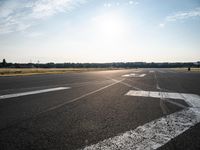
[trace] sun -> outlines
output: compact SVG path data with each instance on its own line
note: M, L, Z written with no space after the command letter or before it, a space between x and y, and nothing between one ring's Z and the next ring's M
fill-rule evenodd
M105 38L112 38L112 39L120 37L124 32L126 28L124 24L125 24L123 19L119 14L111 12L107 13L106 13L98 16L94 18L96 32L98 32L100 36L103 36Z

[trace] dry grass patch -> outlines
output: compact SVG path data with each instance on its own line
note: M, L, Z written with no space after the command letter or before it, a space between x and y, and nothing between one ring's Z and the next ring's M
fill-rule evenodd
M26 75L43 74L61 74L69 72L80 72L93 71L114 70L111 68L49 68L51 69L47 68L22 68L24 69L20 68L19 69L17 68L1 68L0 71L0 76L11 76Z

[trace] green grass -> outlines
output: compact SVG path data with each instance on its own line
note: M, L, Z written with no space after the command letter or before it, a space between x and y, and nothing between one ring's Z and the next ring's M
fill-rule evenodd
M20 69L16 68L0 68L0 76L14 76L27 75L44 74L61 74L71 72L79 72L96 71L111 70L115 70L112 68L60 68L62 69L58 68L49 68L51 69L47 68L48 69L44 68L22 68L24 69L18 68Z

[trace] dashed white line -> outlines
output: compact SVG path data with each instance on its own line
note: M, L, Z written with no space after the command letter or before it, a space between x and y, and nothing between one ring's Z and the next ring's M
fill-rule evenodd
M5 99L11 98L24 96L37 94L50 92L63 90L70 89L70 87L58 87L56 88L52 88L40 90L32 91L25 92L12 94L2 95L0 95L0 100Z

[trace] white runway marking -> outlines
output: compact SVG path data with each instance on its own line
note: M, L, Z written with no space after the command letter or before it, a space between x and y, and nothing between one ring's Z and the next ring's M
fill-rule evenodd
M103 90L110 87L115 85L121 82L123 82L124 79L120 80L111 79L115 82L113 83L112 83L106 86L100 88L91 92L85 94L78 97L65 102L58 105L52 107L40 113L40 114L50 111L54 110L68 104L78 101L90 95L94 94Z
M36 94L44 93L56 91L68 89L70 89L70 87L56 87L58 88L54 88L39 90L26 92L13 94L2 95L0 96L0 100L5 99L11 98L24 96Z
M139 77L143 77L147 75L146 74L143 74L139 75Z
M195 94L179 93L166 92L162 92L146 91L139 91L131 90L125 95L129 96L133 96L148 97L156 98L169 99L179 99L183 100L189 105L192 107L200 107L200 96L199 96Z
M140 126L133 130L128 131L122 134L115 137L104 140L98 143L84 148L84 150L96 150L98 149L109 150L121 149L126 150L124 149L131 150L129 149L137 150L135 149L141 150L145 150L156 149L167 143L169 141L182 133L191 127L195 125L200 122L200 109L198 108L190 108L169 115L165 117L155 120L142 126Z
M130 73L132 74L126 74L121 76L124 77L137 77L135 78L139 77L143 77L147 75L145 74L140 74Z
M127 149L141 149L143 150L156 149L160 147L187 130L191 127L195 125L200 122L200 96L194 94L178 93L159 92L147 91L137 91L131 90L125 95L132 96L140 96L147 97L162 98L179 99L183 99L192 107L184 109L182 111L174 113L153 121L145 124L142 126L140 126L133 130L128 131L120 135L102 141L96 144L89 146L85 147L84 150L104 149L104 150Z

